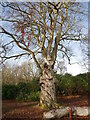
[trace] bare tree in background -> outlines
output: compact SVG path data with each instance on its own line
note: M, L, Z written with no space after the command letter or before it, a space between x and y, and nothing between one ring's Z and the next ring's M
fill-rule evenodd
M39 72L37 71L39 71L37 67L35 67L37 66L33 64L35 63L28 62L24 62L20 67L20 73L18 73L22 76L23 76L24 80L25 80L29 81L35 78L38 78L39 76ZM22 78L23 77L21 77L21 78Z
M63 60L59 61L57 61L57 65L56 69L59 70L59 74L64 75L67 71L66 64L65 66L65 61Z
M3 79L2 83L5 84L18 84L20 82L29 82L33 80L34 79L36 79L40 77L39 71L37 67L36 68L36 64L35 66L33 62L32 64L29 60L28 62L25 62L21 65L17 65L11 66L8 64L4 64L2 68L2 79Z
M68 41L78 41L86 39L86 36L82 33L82 29L81 22L83 19L85 14L82 12L84 11L83 4L76 3L70 2L38 2L30 3L32 2L13 3L3 2L5 3L1 3L2 11L3 11L0 17L2 21L2 25L0 27L0 32L2 35L2 41L1 46L2 44L2 50L0 54L1 54L2 62L6 61L7 59L14 58L19 58L23 56L27 56L34 60L42 75L40 79L41 91L40 101L40 105L46 107L51 108L55 107L56 98L55 89L55 78L54 73L55 75L54 68L55 62L57 57L57 53L60 52L59 54L62 54L66 56L69 62L70 62L70 58L68 54L68 48L64 44ZM13 55L10 56L9 51L13 50L14 47L18 48L22 51L21 52L17 52L17 54ZM41 55L43 59L43 66L42 68L38 61L38 56ZM7 36L7 40L5 40L5 36Z
M3 78L2 83L7 84L15 84L16 80L15 82L15 75L13 71L13 68L8 65L6 66L5 64L2 68L2 80Z

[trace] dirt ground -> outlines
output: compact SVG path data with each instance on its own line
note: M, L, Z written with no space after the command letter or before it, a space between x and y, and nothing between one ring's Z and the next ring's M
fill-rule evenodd
M34 107L39 103L35 102L18 102L14 100L3 100L2 103L2 120L43 120L43 112L45 112L45 110L43 110L37 107ZM58 101L61 105L70 106L88 106L88 97L86 96L82 96L79 95L75 96L60 96L58 97ZM83 117L74 116L71 120L90 120L90 117ZM65 117L64 117L59 120L70 120L69 118L69 116Z

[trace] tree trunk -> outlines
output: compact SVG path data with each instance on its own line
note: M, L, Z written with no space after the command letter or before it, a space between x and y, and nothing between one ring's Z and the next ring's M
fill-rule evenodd
M51 67L49 66L46 65L48 64L44 64L43 73L40 79L41 92L40 99L40 105L43 107L50 108L54 108L54 105L56 101L55 86L55 80L54 73Z

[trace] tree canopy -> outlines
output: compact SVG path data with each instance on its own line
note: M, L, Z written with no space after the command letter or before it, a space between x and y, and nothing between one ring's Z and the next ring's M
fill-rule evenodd
M83 6L83 3L73 2L17 2L13 3L5 2L0 2L0 7L2 7L2 12L0 16L0 20L2 21L2 24L0 24L0 32L2 36L2 40L1 44L2 48L0 55L2 59L2 62L6 61L6 60L15 57L13 58L18 58L26 55L31 57L31 60L33 57L33 59L36 64L38 68L42 69L39 63L37 57L40 53L44 61L45 62L53 68L54 68L55 63L58 51L62 51L60 52L67 57L70 62L69 54L68 56L69 49L65 46L65 42L74 40L75 41L85 40L86 39L86 35L82 32L83 27L85 27L81 24L86 14L86 12ZM17 45L21 50L21 52L14 55L11 55L7 53ZM6 39L5 35L6 36L8 37Z

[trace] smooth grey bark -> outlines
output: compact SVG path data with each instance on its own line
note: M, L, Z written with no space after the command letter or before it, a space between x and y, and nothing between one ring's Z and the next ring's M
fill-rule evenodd
M62 108L50 110L50 111L43 114L43 118L47 119L60 118L69 114L69 107L64 107L66 108Z
M84 116L89 116L90 114L90 107L79 107L73 106L71 107L62 107L58 109L53 109L47 112L44 112L43 117L43 118L48 119L55 119L63 117L69 114L70 112L69 110L71 109L71 115Z

